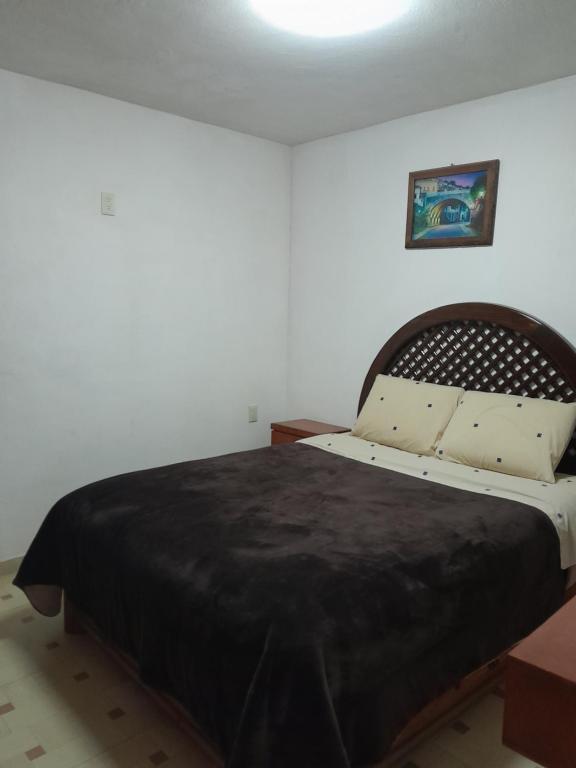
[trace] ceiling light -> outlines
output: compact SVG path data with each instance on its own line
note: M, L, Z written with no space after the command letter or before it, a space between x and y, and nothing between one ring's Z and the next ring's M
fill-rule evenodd
M381 27L406 12L410 4L410 0L250 0L254 11L265 20L274 26L297 34L318 37L332 37L354 35Z

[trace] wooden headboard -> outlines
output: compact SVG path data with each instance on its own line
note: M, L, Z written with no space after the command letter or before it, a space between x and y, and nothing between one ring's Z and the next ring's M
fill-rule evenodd
M469 389L551 399L566 402L576 401L576 349L552 328L534 317L509 307L486 303L460 303L433 309L411 320L394 334L379 351L368 372L361 392L358 410L362 407L376 376L381 373L440 384L460 386ZM573 438L559 467L561 471L576 472L576 442Z

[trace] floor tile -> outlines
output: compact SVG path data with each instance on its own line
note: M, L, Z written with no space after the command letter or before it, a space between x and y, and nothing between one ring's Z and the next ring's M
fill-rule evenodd
M394 768L469 768L466 764L441 748L432 743L424 743L411 752L395 764Z
M29 761L33 761L45 755L46 751L42 745L38 745L30 749L25 752L25 755Z
M441 729L431 737L431 742L465 764L469 768L534 768L535 763L511 751L502 744L502 731L503 701L500 695L491 693L485 696L459 715L455 722L459 724L464 724L467 728L455 727L453 723Z

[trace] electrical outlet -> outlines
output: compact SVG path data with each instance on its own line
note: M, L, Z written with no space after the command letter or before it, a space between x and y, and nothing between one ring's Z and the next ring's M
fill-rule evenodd
M101 192L101 211L102 215L115 216L116 214L116 201L114 193L106 192Z
M258 406L256 405L252 405L248 407L248 421L249 423L253 423L258 421Z

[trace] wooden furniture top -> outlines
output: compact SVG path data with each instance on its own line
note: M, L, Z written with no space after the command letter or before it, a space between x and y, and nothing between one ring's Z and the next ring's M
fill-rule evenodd
M576 684L576 598L572 598L548 620L525 639L509 654L510 662L518 661L546 672L572 684Z
M313 420L305 419L297 419L281 422L276 422L271 424L271 429L277 431L301 437L310 437L330 433L341 433L350 431L349 428Z

